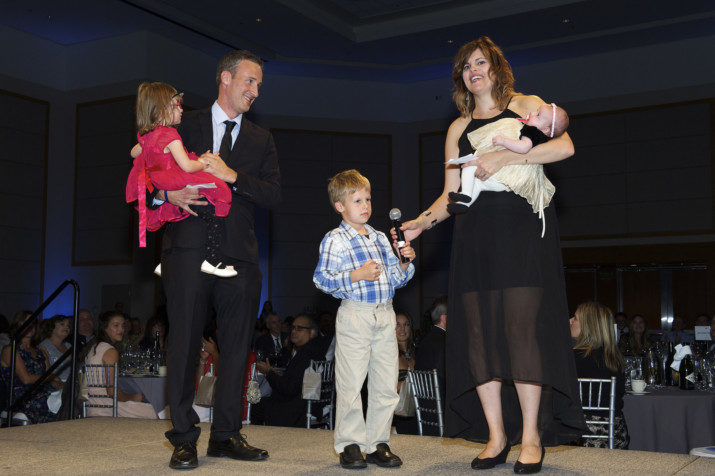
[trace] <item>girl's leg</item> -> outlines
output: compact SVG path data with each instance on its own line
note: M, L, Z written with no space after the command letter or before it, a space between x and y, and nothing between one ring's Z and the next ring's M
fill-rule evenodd
M488 425L489 431L489 440L485 448L477 457L481 459L496 457L503 450L507 443L506 435L503 422L501 399L501 389L502 383L498 380L493 380L476 387Z
M223 219L216 216L214 207L210 205L195 207L197 215L205 222L207 231L206 244L206 261L212 265L217 266L221 260L219 250L223 226Z
M523 463L538 463L541 459L541 442L538 430L538 413L540 402L542 386L538 384L514 381L515 383L523 418L523 424L521 452L517 460Z

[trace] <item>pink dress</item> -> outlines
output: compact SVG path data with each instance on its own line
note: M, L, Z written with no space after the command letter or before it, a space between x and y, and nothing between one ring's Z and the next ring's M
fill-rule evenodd
M170 152L163 152L169 143L181 139L176 129L158 125L155 129L143 135L138 135L138 141L142 147L142 153L135 159L127 181L126 198L128 204L136 200L139 213L139 239L141 248L146 246L146 230L157 231L164 223L182 220L190 216L187 211L175 205L167 203L153 210L146 207L146 191L152 192L156 188L167 191L179 190L188 185L214 183L217 187L199 189L199 193L214 205L216 216L224 217L228 215L232 198L231 192L225 182L206 172L189 173L182 170ZM187 152L190 160L198 160L196 154Z
M140 402L129 402L118 402L118 417L153 419L157 419L157 415L151 404ZM92 351L91 349L85 360L85 364L96 365L104 364L102 360L105 352L111 348L110 344L101 341ZM111 405L111 400L106 397L108 394L106 388L89 387L89 404ZM112 408L105 408L87 407L87 417L100 416L112 416ZM98 375L100 381L104 379L104 375ZM100 397L105 396L105 399Z

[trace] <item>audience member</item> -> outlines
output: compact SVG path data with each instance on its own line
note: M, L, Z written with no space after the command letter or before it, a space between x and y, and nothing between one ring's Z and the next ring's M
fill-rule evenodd
M270 356L274 360L274 364L281 353L285 343L285 337L281 333L281 323L278 315L270 311L266 317L266 325L269 332L262 336L258 337L254 348L258 357L262 360Z
M82 350L86 344L90 342L95 337L95 327L93 315L88 309L80 309L78 312L78 322L77 324L78 328L77 345L78 351ZM67 340L71 340L71 338Z
M400 393L402 386L406 385L407 371L415 369L415 345L412 332L412 317L405 311L396 311L396 325L395 329L398 348L398 373L397 392ZM398 434L418 434L415 416L409 417L395 415L393 418L393 425Z
M578 378L598 378L609 379L616 376L615 408L614 449L627 449L630 441L625 419L622 412L625 387L624 360L617 345L612 314L610 308L595 302L587 302L579 305L574 315L570 320L571 336L575 339L574 350ZM581 446L608 448L608 439L581 439ZM585 411L586 420L608 421L608 411ZM590 433L596 435L608 435L608 426L587 424ZM599 406L609 407L609 392L603 392Z
M81 359L85 364L96 365L112 365L118 361L119 353L116 347L122 340L124 335L123 325L125 320L123 313L116 311L108 311L100 314L97 335L82 353ZM117 413L119 417L157 419L156 413L151 405L147 403L142 403L145 397L140 393L128 394L117 388L118 409ZM105 388L89 388L89 404L107 405L108 400L105 396L113 396L114 389L110 387ZM87 407L87 416L112 416L112 409ZM114 377L112 368L107 373L99 372L100 378L112 383Z
M707 353L714 352L715 352L715 317L714 315L711 319L710 326L710 334L711 340L709 344L707 349Z
M300 427L305 425L306 411L306 401L302 399L302 389L303 375L311 360L321 360L325 357L320 352L315 344L318 328L314 320L304 315L298 315L293 323L290 339L294 347L291 357L283 373L279 374L267 360L256 362L256 369L265 375L272 388L271 396L263 399L261 403L264 409L265 423L269 425Z
M71 348L71 344L65 342L71 331L70 327L71 317L63 315L56 315L42 322L41 326L40 341L39 348L44 352L48 359L50 365L54 364L65 352ZM71 358L67 358L59 367L54 370L54 374L58 376L62 382L66 381L71 371Z
M412 320L410 315L405 311L396 312L396 336L398 347L398 377L397 388L398 394L407 376L407 371L415 368L415 346L412 334Z
M18 399L27 390L35 384L48 368L49 364L45 355L35 344L36 326L33 322L18 339L15 375L13 386L13 398ZM47 399L51 392L62 387L62 382L52 374L41 387L17 406L15 406L15 411L24 413L31 423L40 423L52 421L53 417L47 405ZM0 354L0 383L3 389L8 389L10 384L11 362L12 353L11 346L5 346ZM10 336L14 335L21 326L32 315L32 311L20 311L14 315L9 330Z
M326 311L321 313L318 321L319 323L319 332L316 338L318 342L320 353L327 356L329 350L332 348L332 355L334 355L335 324L335 314ZM332 360L332 356L331 358L325 360Z
M161 351L166 351L167 339L167 323L157 315L148 320L145 329L144 335L139 345L144 349L153 349L156 341L157 333L159 338L159 346Z
M673 317L672 329L665 334L665 338L668 342L672 342L673 345L682 344L691 344L694 340L694 334L684 329L685 325L684 320L680 317Z
M644 354L647 349L651 347L652 341L648 334L647 326L645 318L639 314L632 315L628 328L629 329L628 338L624 338L620 343L620 348L623 355L630 355L639 356Z
M142 325L140 320L137 316L130 319L131 325L131 329L129 335L129 343L132 345L139 345L142 339L144 334Z
M198 387L201 377L207 375L218 376L219 354L218 347L214 338L215 333L208 332L205 328L204 335L201 340L201 348L199 352L199 361L196 373L196 391L198 391ZM199 406L194 403L193 407L199 417L200 422L206 422L210 421L210 407Z
M618 312L614 314L615 325L616 323L618 330L617 336L619 343L623 339L623 335L628 334L627 316L625 312Z
M281 323L281 334L286 336L290 335L294 318L293 316L286 316L282 322Z
M710 317L706 314L703 313L696 316L695 322L695 326L709 326L710 324Z
M419 370L437 370L441 401L444 406L445 399L445 357L447 314L447 310L448 300L446 295L441 295L436 298L431 308L431 317L432 327L424 337L418 349L415 368Z
M6 345L10 344L10 339L8 331L9 331L9 323L5 315L0 314L0 350Z

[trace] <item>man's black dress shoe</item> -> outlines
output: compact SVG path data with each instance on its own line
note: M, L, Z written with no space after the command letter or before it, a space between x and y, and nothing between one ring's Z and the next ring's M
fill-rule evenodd
M367 454L366 459L367 463L375 464L381 467L398 467L403 464L401 459L393 453L391 451L387 443L379 443L376 447L376 451Z
M256 448L248 444L243 435L238 435L222 441L218 441L210 439L208 444L207 455L214 457L228 457L239 460L252 461L265 460L268 456L268 452L262 449Z
M355 444L347 445L340 454L340 463L343 468L348 469L359 469L364 468L367 466L364 458L360 450L359 445Z
M544 447L542 445L541 460L537 463L522 463L517 460L514 466L514 473L521 474L532 474L537 473L541 471L543 461L545 453Z
M175 447L169 463L170 468L175 469L193 469L198 467L198 463L196 443L193 442L176 445Z
M493 468L497 465L505 463L506 459L512 445L507 444L504 448L499 454L494 457L488 458L475 458L471 464L471 468L476 470L489 469Z

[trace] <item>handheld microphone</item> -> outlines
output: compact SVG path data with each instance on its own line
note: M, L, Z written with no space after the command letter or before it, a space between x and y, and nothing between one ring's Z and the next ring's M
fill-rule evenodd
M401 211L397 208L393 208L389 213L389 218L391 219L393 227L397 235L397 245L399 250L404 247L406 242L405 238L404 233L400 228L402 226L401 219ZM400 259L402 263L406 263L410 260L400 254Z

